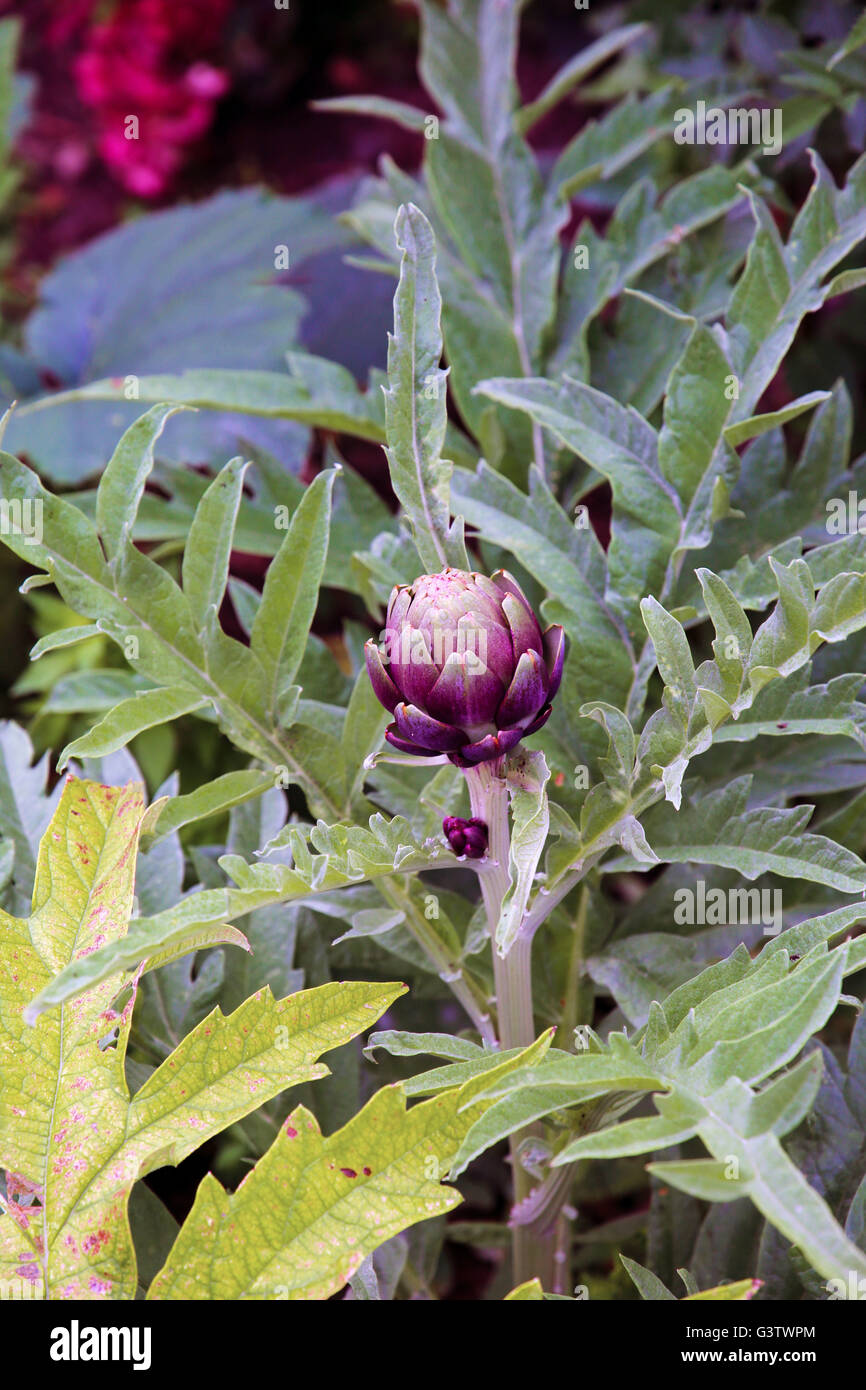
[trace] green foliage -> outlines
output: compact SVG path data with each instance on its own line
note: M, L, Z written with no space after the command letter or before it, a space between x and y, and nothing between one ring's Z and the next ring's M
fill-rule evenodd
M679 1270L678 1273L689 1292L683 1296L683 1301L707 1300L716 1301L749 1301L761 1286L761 1281L754 1279L746 1279L699 1291L693 1277L688 1270ZM643 1300L656 1301L667 1301L677 1298L652 1271L621 1255L620 1259Z
M385 395L385 420L391 481L411 525L423 570L434 572L450 564L459 569L470 568L461 534L449 531L449 497L450 467L441 459L446 427L445 375L441 372L442 338L439 324L441 305L434 267L434 241L431 227L422 213L411 205L398 214L395 239L403 254L400 283L395 300L395 331L390 343L388 368L391 385Z
M25 582L38 626L32 667L15 687L30 727L0 726L0 899L3 939L2 1249L6 1276L36 1281L49 1296L252 1299L433 1297L442 1283L444 1218L462 1199L456 1180L501 1141L511 1143L516 1260L489 1295L518 1302L562 1297L520 1259L577 1209L567 1272L607 1296L655 1300L826 1297L829 1281L866 1273L866 1034L859 1010L865 964L866 539L845 508L866 486L861 422L851 402L858 347L830 353L825 304L844 318L866 280L855 260L866 237L866 161L811 156L811 190L796 208L797 179L753 151L682 149L670 140L676 110L697 102L782 101L791 168L805 133L829 156L828 112L850 132L865 88L862 21L846 38L805 48L781 18L755 15L731 65L723 23L689 36L665 14L595 35L527 106L518 100L518 0L422 0L420 72L439 117L389 99L349 96L323 105L396 122L428 139L415 177L385 159L342 220L396 284L387 374L372 369L364 390L344 364L298 350L299 296L253 275L261 236L237 211L253 203L267 220L287 209L246 193L132 223L53 272L27 342L53 335L67 356L92 301L76 285L130 247L150 247L127 304L112 301L94 363L69 362L62 392L28 400L10 424L0 468L4 545L33 571ZM456 862L441 833L442 816L471 813L462 772L391 750L362 656L393 585L447 567L512 570L544 622L565 627L567 663L549 722L507 761L509 854ZM233 310L256 331L236 357L208 351L195 313L212 291L199 275L177 311L177 349L162 355L148 327L195 250L196 227L214 237L225 273L211 323ZM219 1135L215 1161L179 1231L139 1178ZM609 106L552 160L536 158L526 135L570 95ZM337 448L335 434L385 446L397 515ZM299 247L348 239L311 206L292 204ZM206 435L212 412L245 416L242 456ZM485 1220L446 1228L483 1249L503 1242L504 1228ZM719 78L683 82L692 44L705 43ZM305 487L296 474L315 428L324 465ZM629 1196L626 1213L595 1229L591 1211ZM123 401L129 428L106 446L105 421ZM364 1050L349 1044L411 990ZM133 370L142 416L109 372ZM267 557L261 593L236 556ZM587 208L567 246L562 237L577 196ZM87 779L52 788L53 763ZM680 896L715 910L678 917Z
M9 545L47 570L67 604L91 619L130 657L150 688L111 708L101 724L65 752L98 755L126 746L141 730L205 707L240 748L271 766L273 779L298 780L309 791L314 804L340 810L345 778L339 753L323 787L310 776L297 754L308 746L319 708L315 701L298 710L299 687L293 685L311 623L327 547L329 503L333 474L324 475L296 510L254 624L252 650L224 633L217 618L226 582L231 516L217 529L210 524L213 502L209 492L201 498L183 557L188 588L182 590L167 571L137 549L130 538L141 494L152 463L153 442L168 413L158 406L123 437L104 474L98 495L96 525L73 505L45 491L34 473L8 454L0 464L3 492L8 499L41 503L44 520L42 541L32 546L33 536L8 536ZM284 602L289 585L296 589L292 602Z
M815 1099L821 1076L820 1054L812 1054L797 1066L775 1075L798 1055L807 1039L826 1022L836 1005L843 975L853 969L846 944L830 950L820 941L791 968L785 947L751 959L743 947L653 1005L647 1027L629 1041L624 1034L611 1034L607 1046L584 1056L550 1053L546 1064L513 1074L501 1085L487 1086L481 1094L498 1102L467 1136L455 1165L465 1164L475 1152L528 1118L594 1101L593 1127L586 1133L584 1117L575 1139L566 1132L552 1163L554 1168L585 1158L613 1158L651 1152L700 1136L713 1158L653 1163L650 1170L667 1183L701 1199L725 1203L746 1195L824 1279L847 1278L848 1269L866 1273L866 1257L843 1232L826 1205L787 1156L778 1140L799 1124ZM656 1116L612 1123L616 1108L605 1117L604 1097L655 1089ZM790 944L804 930L795 928L789 934Z

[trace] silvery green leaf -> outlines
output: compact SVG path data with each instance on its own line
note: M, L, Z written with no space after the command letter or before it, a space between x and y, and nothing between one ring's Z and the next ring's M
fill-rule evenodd
M394 332L389 341L389 386L385 394L387 448L392 484L412 525L414 539L424 568L432 574L450 564L459 569L469 570L460 523L450 523L449 488L452 466L442 458L446 426L446 375L439 366L442 350L440 321L441 303L435 272L435 246L432 228L423 213L412 204L400 209L394 229L402 255L400 280L394 300Z
M548 832L549 814L546 787L550 774L542 753L519 750L509 761L506 776L511 807L512 827L509 863L510 884L503 900L500 917L495 934L495 946L500 955L506 956L519 933Z

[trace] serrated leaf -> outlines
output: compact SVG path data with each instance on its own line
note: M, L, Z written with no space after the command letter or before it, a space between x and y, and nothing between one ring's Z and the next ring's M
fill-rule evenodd
M439 365L443 349L440 325L441 303L435 272L435 243L429 222L420 210L411 204L400 209L395 225L397 244L402 253L400 280L394 300L394 331L389 340L388 366L389 386L385 393L387 452L392 484L408 518L422 565L433 574L448 565L464 570L470 568L462 537L462 525L450 523L449 499L452 465L442 459L446 425L446 376Z
M140 921L132 920L125 935L115 942L104 945L90 955L69 963L33 998L24 1011L24 1020L32 1025L42 1015L123 972L142 974L170 963L179 958L213 946L231 944L247 951L251 949L246 937L228 923L197 922L193 913L193 921L182 917L174 920L173 930L155 930Z
M814 1100L821 1069L811 1056L758 1091L753 1088L793 1060L811 1035L823 1026L837 1005L842 976L861 961L851 961L847 943L828 953L825 939L845 928L841 915L832 914L811 951L790 970L785 945L775 940L753 961L742 947L725 961L712 966L669 996L667 1022L660 1026L657 1004L648 1029L632 1043L613 1033L603 1054L551 1054L539 1065L511 1074L483 1095L549 1091L548 1113L608 1092L649 1090L670 1092L656 1097L658 1119L627 1121L579 1140L556 1155L552 1165L566 1165L581 1154L647 1150L696 1134L707 1144L711 1158L651 1165L651 1170L681 1190L717 1202L748 1195L770 1222L801 1250L823 1278L843 1277L846 1269L866 1270L866 1259L847 1238L828 1207L787 1156L778 1138L799 1122Z
M551 594L544 607L546 619L563 625L571 642L563 683L563 699L573 685L578 706L584 699L605 699L625 706L634 676L634 655L626 628L606 599L607 572L604 554L590 526L579 528L560 506L534 466L529 473L529 496L482 463L474 476L456 469L452 482L454 505L486 538L510 551ZM572 660L572 650L581 654L581 660Z
M150 848L186 825L220 814L261 795L275 784L273 777L269 772L251 770L231 772L202 785L186 795L167 797L154 814L154 807L149 808L142 825L142 841Z
M218 611L225 593L236 522L241 501L246 465L241 458L234 458L222 469L204 493L196 509L184 550L182 573L183 590L199 628L204 626L209 609L213 607Z
M640 278L654 264L675 251L682 240L729 212L746 195L733 172L714 166L674 185L659 202L658 190L649 178L636 179L626 190L601 237L587 218L578 225L561 292L557 318L557 343L551 355L549 375L563 373L588 381L590 377L589 330L606 303ZM695 324L688 318L677 324L667 317L664 327L671 337L664 344L663 360L667 360L670 342L682 350L684 333ZM619 322L615 348L622 349L629 321L647 310L634 300L620 308L627 322ZM646 372L648 352L652 351L644 332L634 346L641 371ZM575 254L584 247L591 275L580 269ZM592 352L593 381L601 364L599 351ZM665 372L657 395L662 394ZM662 337L656 323L655 338Z
M714 731L714 743L743 742L759 737L788 737L796 735L818 734L824 736L844 735L864 746L863 706L854 699L864 683L859 672L837 677L826 684L806 687L802 671L786 681L775 681L759 693L747 714Z
M751 881L766 872L823 883L839 892L861 894L866 886L866 865L854 854L824 837L804 832L812 808L799 807L788 810L770 807L746 808L750 778L737 778L719 794L694 802L675 815L660 805L644 817L644 829L657 857L668 862L711 863L734 869Z
M667 383L662 426L658 442L658 462L661 473L676 488L684 513L682 541L689 537L696 528L688 517L698 506L705 511L711 504L706 494L712 489L718 476L711 467L718 442L731 408L730 396L725 389L730 377L730 365L716 337L703 325L697 324Z
M125 432L102 474L96 496L96 522L110 563L118 555L126 537L131 536L140 500L154 463L154 448L168 419L177 411L178 407L159 405L154 407L138 420Z
M411 1225L452 1209L461 1200L458 1191L440 1184L463 1134L485 1108L474 1096L478 1083L470 1082L407 1110L400 1086L382 1088L346 1126L324 1139L313 1114L301 1107L292 1112L270 1149L236 1194L227 1194L211 1175L200 1185L195 1203L165 1265L148 1292L149 1299L235 1298L324 1299L337 1291L380 1244ZM525 1054L499 1063L499 1074L507 1074Z
M0 1164L14 1176L0 1215L0 1262L5 1278L27 1279L46 1298L133 1298L137 1271L125 1208L135 1179L166 1162L178 1162L211 1136L293 1082L325 1074L315 1058L370 1025L405 987L337 983L277 1002L264 990L228 1019L217 1010L203 1020L130 1101L124 1074L124 1059L136 988L119 1013L112 1005L122 980L116 971L88 993L80 1003L39 1018L32 1031L23 1016L30 995L46 986L52 975L106 941L122 942L132 903L135 854L143 804L141 787L114 788L69 779L40 848L32 917L25 922L4 915L4 970L0 1002L0 1036L4 1081L0 1104ZM37 1208L17 1200L22 1193L36 1193ZM99 1046L113 1034L113 1045Z
M207 701L200 693L183 686L168 687L141 692L114 706L106 716L88 732L66 746L58 759L58 770L63 771L72 756L102 756L122 748L143 731L167 723L203 708Z
M213 950L199 965L195 954L190 954L161 966L147 974L143 974L139 985L133 1027L134 1043L157 1064L166 1058L188 1033L209 1014L220 999L226 975L224 954Z
M275 721L280 721L280 700L293 682L301 661L318 599L319 587L327 553L331 497L336 469L317 476L307 490L292 520L281 547L268 569L260 605L256 613L250 637L250 647L262 663L266 676L265 703Z
M587 122L576 137L567 145L558 158L552 176L569 196L588 184L611 176L631 163L660 138L669 135L675 108L687 102L687 93L669 83L643 98L631 93L600 120ZM706 83L702 89L706 93Z
M136 675L122 677L133 686L148 677L163 687L185 686L212 703L221 727L240 748L303 787L314 809L337 817L343 812L345 796L339 750L335 759L327 734L314 740L305 729L286 731L275 725L261 698L268 681L256 652L221 632L212 607L205 634L198 635L188 600L169 573L127 540L111 569L106 565L97 533L79 509L45 491L34 473L9 455L0 455L0 479L5 497L30 499L44 507L42 544L33 547L11 533L1 539L33 563L44 566L69 606L90 618L126 652L128 638L136 643ZM279 714L286 716L299 695L296 686L280 691ZM308 722L315 709L297 715ZM293 642L300 643L300 629L293 631ZM278 620L276 634L286 630Z
M750 194L756 230L743 273L734 292L728 315L728 333L740 349L733 367L742 380L735 415L740 420L748 418L778 368L804 315L819 308L827 294L823 277L866 236L866 214L863 209L861 185L866 169L863 158L850 169L845 189L838 191L818 156L812 152L814 181L809 195L792 226L787 246L783 245L768 208L755 194Z
M615 503L615 523L608 555L611 587L622 612L634 630L636 605L642 594L661 586L667 561L680 533L680 507L675 491L659 471L657 434L642 417L581 382L566 377L559 383L539 379L487 379L479 385L480 392L501 404L528 412L537 424L553 432L559 440L610 481Z
M187 895L176 906L135 923L132 951L138 960L168 958L207 942L206 933L215 928L225 930L225 923L263 907L299 900L363 882L453 863L452 851L442 842L427 844L416 840L407 821L399 817L389 821L379 814L371 816L368 828L320 823L310 831L291 824L270 841L268 851L290 847L295 861L292 868L283 863L249 863L237 854L223 855L219 864L234 880L238 888L208 888ZM116 948L100 947L66 971L52 986L66 998L74 996L91 982L116 971ZM454 961L447 954L442 968L453 968Z

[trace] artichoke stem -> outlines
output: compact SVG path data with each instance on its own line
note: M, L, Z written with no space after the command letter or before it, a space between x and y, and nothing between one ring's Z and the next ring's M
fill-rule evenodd
M493 955L499 1042L503 1049L529 1046L535 1039L531 985L531 938L519 936L506 957L501 957L496 949L495 938L503 901L509 885L510 832L507 783L503 775L503 758L465 769L472 814L485 821L488 828L488 844L487 861L480 876Z
M495 938L503 900L509 885L510 836L508 786L503 774L504 758L465 769L472 814L487 823L489 837L487 862L479 876L491 940L497 1009L499 1045L503 1050L526 1047L535 1040L532 1000L531 954L532 938L530 934L519 936L505 957L501 957L496 949ZM556 1270L556 1222L547 1232L540 1234L525 1226L514 1226L512 1233L513 1277L516 1285L538 1276L544 1289L553 1290ZM510 1136L510 1148L514 1205L528 1197L535 1181L520 1162L518 1151L524 1138L541 1133L541 1127L536 1124Z

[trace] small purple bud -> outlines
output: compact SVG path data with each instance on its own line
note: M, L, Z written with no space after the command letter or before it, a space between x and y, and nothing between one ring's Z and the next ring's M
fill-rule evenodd
M443 830L451 848L456 855L476 859L483 857L487 850L488 838L488 829L486 823L478 818L445 817L443 821Z

